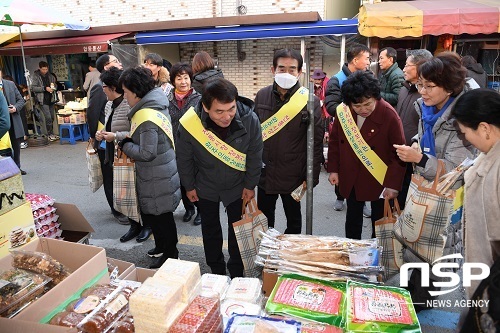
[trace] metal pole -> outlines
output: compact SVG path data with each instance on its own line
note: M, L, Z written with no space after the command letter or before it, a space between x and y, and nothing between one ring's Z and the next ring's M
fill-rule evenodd
M18 26L19 32L20 44L22 56L23 65L24 69L24 73L27 85L29 99L32 110L34 129L35 134L39 135L38 130L36 124L36 119L35 115L33 111L34 105L34 101L31 94L31 89L30 74L28 69L27 68L25 59L25 55L23 45L21 26L19 24Z
M343 35L341 37L341 46L340 63L340 70L342 70L342 68L345 62L345 51L346 37L347 36Z
M309 117L308 127L307 132L307 178L306 201L306 235L312 235L313 209L313 167L314 145L314 126L315 122L314 117L314 83L310 81L309 86L309 97L307 105L307 109Z

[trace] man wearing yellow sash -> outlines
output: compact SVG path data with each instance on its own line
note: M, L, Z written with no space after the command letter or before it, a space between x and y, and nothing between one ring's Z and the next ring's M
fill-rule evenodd
M400 161L392 144L405 141L401 120L392 106L381 98L378 80L370 72L358 71L350 75L343 84L341 90L344 103L339 105L337 109L337 117L329 141L327 170L330 174L329 179L331 185L340 185L340 192L347 200L347 210L345 227L346 237L354 239L361 239L363 224L363 208L366 201L370 201L372 210L371 218L372 222L372 230L371 237L375 237L374 222L383 217L384 198L391 199L396 198L401 187L405 171L405 164Z
M228 219L228 247L229 257L227 268L232 278L243 276L244 268L232 224L242 218L242 200L251 200L254 196L254 188L258 185L262 163L262 138L261 127L257 116L253 111L253 102L246 98L238 96L237 88L230 82L220 77L206 83L201 101L194 108L190 108L181 118L176 143L177 164L181 182L186 189L186 195L193 202L198 202L198 208L201 212L203 243L207 263L214 274L226 275L226 265L222 251L223 237L219 213L220 200L226 208Z
M318 184L321 165L323 158L323 143L324 129L319 99L314 95L314 117L310 120L307 110L308 90L300 85L298 79L302 72L303 59L298 51L291 49L282 49L275 52L271 69L274 76L274 83L260 90L257 94L255 100L255 110L262 124L264 144L262 173L258 189L258 206L268 219L269 227L274 227L276 202L280 195L287 220L287 227L284 233L295 234L301 234L302 219L300 202L295 201L291 195L292 191L302 184L306 179L307 145L307 129L309 121L314 121L314 184L306 184L310 186Z

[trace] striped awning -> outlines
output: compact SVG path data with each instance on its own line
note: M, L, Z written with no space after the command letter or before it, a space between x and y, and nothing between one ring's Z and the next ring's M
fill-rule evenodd
M454 35L467 34L491 34L500 32L500 0L417 0L415 1L383 2L372 4L366 4L361 7L358 18L359 22L358 30L361 35L368 37L419 37L425 35L435 35L450 34Z

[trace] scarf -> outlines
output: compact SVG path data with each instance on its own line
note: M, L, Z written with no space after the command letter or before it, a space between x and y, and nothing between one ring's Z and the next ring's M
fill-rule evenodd
M423 153L435 156L435 140L433 132L433 128L439 117L443 116L442 115L455 98L450 96L448 100L441 109L440 111L436 113L437 109L436 106L427 106L424 104L422 104L422 120L424 128L424 132L420 142Z
M178 91L180 90L175 89L174 93L176 101L177 101L178 108L181 109L183 108L187 101L187 97L192 94L193 88L190 88L188 91L184 92Z

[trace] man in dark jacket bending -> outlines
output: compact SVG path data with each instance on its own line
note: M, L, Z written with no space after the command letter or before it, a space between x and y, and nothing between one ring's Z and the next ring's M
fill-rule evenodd
M206 261L214 274L226 275L226 265L222 251L223 238L219 214L219 201L226 207L228 218L228 246L229 258L227 265L231 278L243 276L244 269L232 223L241 219L242 211L242 200L248 201L255 197L254 189L258 184L262 163L262 136L260 123L257 116L253 111L254 106L251 100L238 96L237 88L228 80L217 78L207 83L201 100L194 108L190 108L181 118L176 143L178 171L187 196L193 202L197 202L202 218L202 232Z

